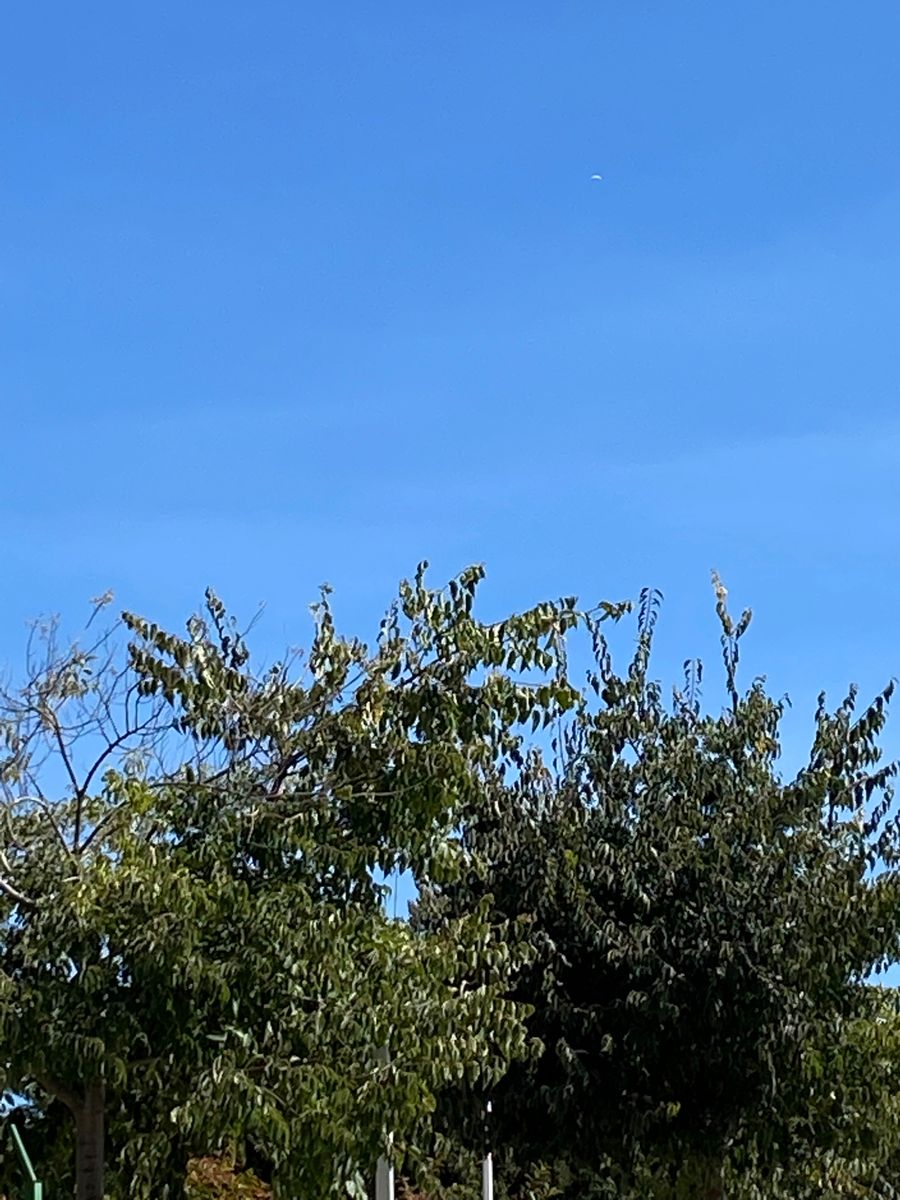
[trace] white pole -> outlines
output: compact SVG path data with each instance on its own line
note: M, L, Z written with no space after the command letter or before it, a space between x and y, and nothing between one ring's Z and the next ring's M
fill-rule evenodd
M492 1112L492 1102L488 1101L486 1107L485 1129L486 1133L486 1151L482 1166L483 1200L493 1200L494 1195L493 1178L493 1162L490 1135L490 1116Z
M380 1157L377 1163L375 1189L375 1200L394 1200L394 1171L392 1163L386 1157ZM389 1059L388 1046L378 1048L377 1055L378 1061L384 1064L388 1063ZM391 1145L393 1135L389 1135L388 1141Z
M489 1151L483 1161L483 1200L493 1200L494 1195L493 1180L493 1168L492 1155Z
M394 1170L392 1164L383 1157L378 1160L376 1171L376 1183L375 1192L376 1200L394 1200Z

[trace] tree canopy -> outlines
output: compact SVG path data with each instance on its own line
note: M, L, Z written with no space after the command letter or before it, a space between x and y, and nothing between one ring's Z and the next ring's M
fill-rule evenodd
M551 678L540 695L495 668L509 662L524 670L553 671L558 634L575 620L572 604L547 605L487 626L471 612L480 571L472 569L438 593L425 586L423 571L403 588L383 623L375 650L336 634L326 595L315 609L315 632L307 658L253 673L245 640L214 594L180 637L127 613L121 620L131 639L123 662L115 629L88 646L58 647L52 627L35 631L25 683L4 696L2 915L0 1016L8 1087L27 1096L40 1114L61 1105L75 1118L79 1199L98 1200L106 1192L159 1197L179 1179L190 1151L239 1137L262 1143L274 1167L276 1189L321 1188L323 1177L362 1195L366 1173L390 1132L413 1145L438 1085L452 1078L489 1081L526 1048L516 1005L504 996L505 953L474 910L436 938L386 920L374 871L399 865L436 879L455 869L457 811L478 793L483 775L519 754L518 724L572 702L566 681ZM457 987L462 963L484 962L482 986ZM383 1044L391 1051L386 1066L375 1055Z
M740 691L736 668L750 613L735 621L716 582L726 684L721 708L705 704L696 662L669 702L650 668L659 597L647 591L638 606L635 653L617 672L603 631L631 608L607 602L585 613L570 596L488 623L475 614L480 567L432 590L422 567L389 608L372 647L336 631L327 591L316 606L309 651L257 668L244 633L213 592L179 635L127 612L90 637L109 611L100 604L83 639L64 644L53 621L34 627L24 672L0 696L2 831L0 838L0 1021L6 1089L20 1101L36 1153L59 1192L75 1185L79 1199L177 1196L203 1185L197 1162L252 1160L278 1196L366 1193L376 1156L387 1152L420 1188L460 1195L483 1147L483 1103L493 1098L501 1194L524 1196L847 1196L884 1183L896 1163L897 1011L869 976L898 957L898 900L891 778L878 746L892 689L858 710L854 691L832 712L821 699L807 765L790 779L779 773L781 703L757 679ZM389 920L379 879L395 869L411 872L421 895L410 922ZM582 686L572 676L586 637L592 663Z
M685 682L669 703L649 670L658 596L645 592L639 614L636 651L624 672L617 672L601 629L594 627L595 663L566 729L554 771L537 755L513 781L500 784L465 819L466 870L455 881L427 883L415 915L416 928L432 930L486 902L496 928L526 925L533 957L517 974L511 997L532 1007L527 1029L545 1047L542 1055L514 1065L493 1094L498 1144L508 1147L517 1172L539 1160L563 1164L579 1195L647 1195L650 1184L717 1196L730 1172L772 1196L775 1179L790 1177L787 1194L799 1196L798 1169L836 1150L852 1159L849 1130L872 1142L853 1118L860 1098L836 1064L859 1053L859 1030L871 1023L877 999L863 981L898 956L898 895L890 784L896 767L881 762L878 745L892 686L857 714L854 692L831 714L821 698L808 763L794 778L783 779L778 768L781 703L768 696L761 678L741 693L736 676L740 644L751 614L734 621L717 580L725 675L724 708L708 712L700 702L701 666L688 661ZM470 1124L471 1104L456 1092L444 1098L445 1127L460 1138L481 1136Z

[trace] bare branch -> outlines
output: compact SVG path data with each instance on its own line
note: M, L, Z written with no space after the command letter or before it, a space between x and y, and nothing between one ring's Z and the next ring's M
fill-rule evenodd
M84 799L92 781L105 762L109 759L111 755L131 738L149 729L155 718L155 714L151 714L143 723L125 731L111 741L95 760L88 770L79 789L79 796ZM76 852L78 847L76 842Z

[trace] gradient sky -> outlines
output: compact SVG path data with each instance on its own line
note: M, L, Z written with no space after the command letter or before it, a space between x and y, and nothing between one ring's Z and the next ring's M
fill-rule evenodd
M2 121L0 297L4 584L0 598L0 660L18 662L28 616L58 610L74 629L99 591L162 622L181 623L210 583L245 617L268 602L256 639L264 656L309 638L306 607L321 580L334 584L339 624L369 635L400 578L427 556L439 580L474 560L488 564L484 612L492 617L550 595L621 599L652 583L666 592L658 663L668 679L689 653L717 654L710 568L719 568L735 600L758 614L744 654L747 681L758 672L792 697L787 756L793 763L821 686L838 699L851 679L869 695L900 669L897 649L900 251L900 8L892 2L684 3L459 0L455 3L56 3L8 7L0 47Z

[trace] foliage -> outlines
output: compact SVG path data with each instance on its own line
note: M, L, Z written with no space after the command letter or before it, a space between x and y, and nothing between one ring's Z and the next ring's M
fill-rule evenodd
M231 1164L221 1158L207 1157L190 1161L188 1168L185 1194L186 1200L266 1200L272 1193L256 1176L252 1171L239 1171Z
M833 714L820 702L809 763L794 779L782 779L777 768L782 703L769 697L760 678L742 695L736 683L739 643L751 620L728 615L724 588L716 581L725 668L726 706L720 713L702 711L699 664L686 663L686 682L670 706L648 671L658 596L643 595L635 655L623 675L616 672L600 627L593 628L596 665L564 735L556 773L536 753L513 781L498 782L465 818L466 870L455 880L428 884L415 915L416 929L436 931L457 915L488 902L495 925L527 921L533 958L519 970L510 997L534 1010L527 1026L545 1052L513 1067L494 1093L498 1144L511 1147L517 1173L538 1160L570 1171L574 1196L701 1196L736 1195L821 1194L815 1163L853 1161L859 1177L897 1136L878 1119L874 1142L859 1120L874 1109L840 1081L850 1059L860 1060L859 1032L871 1013L865 976L898 956L898 904L894 827L889 818L893 765L882 765L877 743L892 688L856 716L854 692ZM474 1147L480 1135L471 1098L455 1088L442 1099L441 1122L448 1135ZM866 1087L861 1067L849 1077Z
M26 682L4 696L3 827L0 890L0 1028L7 1053L6 1084L26 1095L46 1122L62 1103L75 1117L79 1197L94 1200L105 1187L95 1161L107 1127L108 1193L158 1197L178 1190L189 1154L245 1137L261 1142L274 1165L276 1192L341 1186L362 1195L366 1172L393 1129L397 1148L412 1154L437 1088L452 1078L486 1086L527 1049L518 1007L503 997L509 953L490 933L477 907L433 936L386 921L372 871L406 866L437 880L458 870L457 813L478 795L487 776L521 759L522 724L553 721L576 697L557 668L558 641L576 621L573 601L545 605L490 626L473 617L473 599L482 572L472 569L438 593L426 587L422 569L388 613L374 651L336 634L326 595L315 609L316 631L308 657L254 674L245 641L211 592L204 619L192 618L182 638L126 613L122 620L131 637L128 662L121 662L114 630L88 647L58 648L52 626L35 635ZM511 670L535 673L541 687L516 681ZM479 986L458 986L473 968L482 974ZM389 1042L391 1059L385 1066L373 1051Z
M735 622L715 581L725 668L725 709L705 711L696 663L669 704L649 670L659 596L642 596L635 653L623 674L614 669L602 623L622 617L626 604L580 613L571 597L489 624L473 615L481 570L471 568L439 592L426 587L424 568L401 588L372 649L336 633L327 592L316 607L310 653L257 670L243 635L213 593L179 636L129 613L90 643L60 647L53 623L34 629L24 681L0 695L0 1021L6 1086L22 1098L29 1142L55 1192L71 1189L74 1127L78 1200L176 1196L189 1187L238 1188L221 1155L252 1156L276 1197L365 1193L376 1155L390 1152L415 1192L457 1199L476 1191L485 1097L493 1096L498 1200L641 1196L656 1200L887 1196L898 1161L898 1018L889 996L864 981L898 954L898 899L891 777L878 749L891 689L857 713L854 692L832 713L820 702L808 765L791 780L778 772L781 706L757 679L742 693L735 677L749 612ZM422 889L412 923L388 921L376 878L408 869ZM594 663L582 690L569 680L570 639L581 627L593 637ZM13 1177L4 1155L0 1184Z

